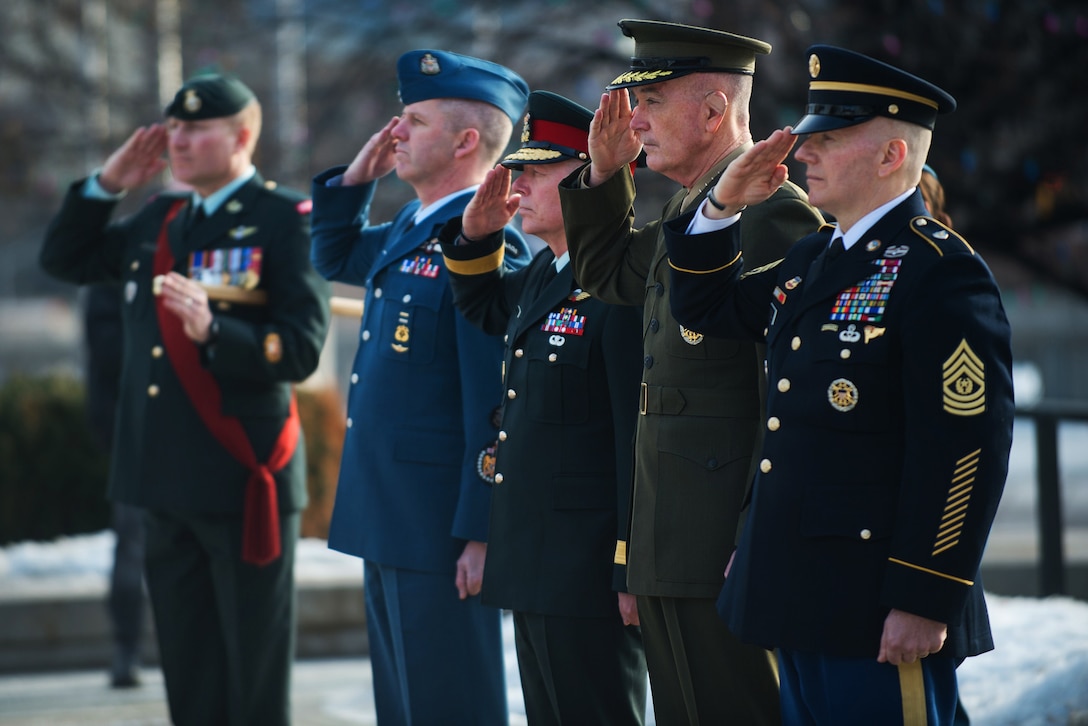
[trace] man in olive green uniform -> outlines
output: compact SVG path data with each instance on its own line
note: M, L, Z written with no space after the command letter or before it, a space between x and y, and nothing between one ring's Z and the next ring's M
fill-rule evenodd
M304 447L291 383L305 378L316 368L329 321L328 288L309 262L309 199L261 180L250 160L260 132L261 108L249 88L233 77L207 74L186 82L166 110L166 122L137 129L92 178L74 183L47 232L40 262L51 275L78 284L112 279L121 283L124 353L109 497L146 510L146 573L172 721L180 726L288 724L295 623L293 564L302 508L306 502ZM120 194L148 183L165 169L167 151L172 175L193 191L158 193L128 219L109 221Z
M730 162L752 145L748 111L756 55L771 51L765 42L729 33L657 21L623 20L619 27L636 41L630 70L609 85L590 132L590 163L562 182L560 192L575 275L587 290L607 302L643 306L644 350L631 530L627 543L617 543L616 559L628 563L628 590L637 595L656 717L660 723L769 724L779 721L777 685L771 660L764 650L739 643L717 616L715 606L733 546L761 421L761 356L752 343L712 338L679 326L669 311L669 268L660 231L661 223L708 202L706 192ZM745 213L743 248L746 263L753 268L779 260L796 237L816 230L822 221L801 190L788 182L773 197ZM665 205L661 218L637 230L633 228L634 183L627 166L644 149L648 167L684 187ZM627 89L631 88L638 105L632 110Z

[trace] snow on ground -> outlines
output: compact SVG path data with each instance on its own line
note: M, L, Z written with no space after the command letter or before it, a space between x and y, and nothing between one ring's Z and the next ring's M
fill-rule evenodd
M962 698L975 726L1088 726L1088 603L1067 598L1018 598L988 595L996 651L966 661L959 669ZM0 550L0 598L31 598L58 592L103 592L112 557L113 533L108 532L63 538L51 543L19 543ZM328 550L324 540L306 539L301 541L297 552L296 576L300 582L362 582L362 567L358 559Z

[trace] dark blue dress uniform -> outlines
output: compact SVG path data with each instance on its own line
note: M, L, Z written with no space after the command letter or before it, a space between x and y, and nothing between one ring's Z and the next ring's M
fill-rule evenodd
M457 306L467 319L488 332L505 336L502 422L494 471L487 558L481 595L483 603L513 610L520 672L529 722L643 724L646 701L646 671L639 628L623 625L616 593L626 592L626 567L613 563L614 545L627 539L641 355L639 312L636 307L608 305L580 289L568 264L558 271L552 249L541 250L526 269L505 273L492 254L503 244L501 233L473 243L464 243L459 219L451 221L440 236ZM520 149L502 161L511 168L585 158L591 112L556 94L532 92Z
M486 542L490 489L479 473L478 461L494 444L498 432L495 414L501 399L502 340L474 328L453 306L447 271L436 236L443 223L461 213L473 194L471 187L447 199L417 224L418 199L406 204L389 223L371 224L370 207L378 182L355 186L328 185L344 169L333 169L314 178L313 264L327 279L367 288L347 407L347 426L328 546L366 560L365 593L378 718L401 723L506 723L507 716L500 610L482 607L478 597L460 601L454 583L456 563L468 540ZM528 91L519 77L497 64L436 50L405 53L398 62L402 102L409 104L432 98L461 98L487 102L520 119ZM500 257L512 268L528 263L529 250L518 232L509 229Z
M301 512L307 501L305 448L301 438L289 463L274 475L279 508L282 555L261 568L242 562L243 503L249 471L229 453L200 418L166 352L152 290L153 262L159 237L169 210L191 195L158 194L130 218L109 222L116 203L84 197L82 181L74 184L46 234L40 262L51 275L77 284L108 280L120 282L124 336L123 369L110 478L110 499L147 509L146 571L172 719L176 724L282 724L290 722L290 666L294 653L294 553ZM178 273L190 275L193 260L209 254L224 261L223 272L242 272L230 261L262 257L245 284L268 296L266 305L224 304L212 306L219 337L203 349L203 364L219 385L222 413L238 418L259 460L265 462L289 413L293 382L303 380L316 369L329 322L328 287L309 263L309 200L255 176L232 193L216 211L185 234L187 205L165 229ZM213 93L223 88L204 78L184 85L177 99L191 91L204 97L203 111L227 116L241 107L217 108ZM185 115L171 106L169 116Z
M955 699L954 666L964 658L993 648L978 569L1006 476L1014 412L1009 327L996 284L986 264L958 234L928 216L920 193L915 191L873 224L855 245L825 266L832 227L797 242L779 265L753 270L736 260L745 218L729 230L685 237L689 215L665 227L674 286L672 306L678 320L711 334L766 341L769 388L765 438L749 516L718 606L729 627L747 642L830 660L866 659L875 669L885 618L893 608L949 625L945 647L922 661L944 691L940 723L948 722ZM820 77L809 98L814 104L797 128L814 131L846 125L833 114L895 104L894 113L918 114L910 122L931 125L943 97L901 75L836 50L816 47L811 67ZM864 702L872 673L862 673L848 687ZM913 98L933 99L926 112L910 107ZM827 88L847 97L830 100L820 95ZM903 689L904 710L911 693Z

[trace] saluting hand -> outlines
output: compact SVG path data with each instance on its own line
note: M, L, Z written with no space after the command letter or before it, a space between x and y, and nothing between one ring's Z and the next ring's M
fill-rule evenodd
M499 164L489 171L464 210L462 217L462 235L470 240L480 240L487 236L500 230L512 220L520 205L521 194L510 194L512 171Z
M364 184L371 182L386 175L395 168L395 141L392 135L392 131L399 122L399 117L393 117L385 126L370 138L351 163L343 175L343 184L349 186Z
M629 93L626 89L617 89L602 95L599 107L595 112L590 127L588 144L591 161L589 180L590 186L596 186L607 180L623 167L636 160L642 149L642 145L637 134L630 127L632 112Z
M745 205L760 203L770 197L788 178L788 171L783 162L796 143L796 137L791 134L791 127L787 126L772 133L768 138L756 143L728 166L713 188L713 197L727 208L722 212L708 204L704 210L709 217L723 219L737 213Z
M149 126L137 128L121 147L114 151L106 161L98 178L99 183L107 192L118 194L129 189L140 187L162 172L167 167L167 162L163 155L167 147L168 134L163 124L153 124Z

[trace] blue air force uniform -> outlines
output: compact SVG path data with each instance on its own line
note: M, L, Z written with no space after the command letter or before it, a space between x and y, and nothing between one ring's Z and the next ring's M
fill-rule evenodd
M471 187L438 202L425 218L416 219L420 201L407 203L390 222L371 224L370 207L377 184L339 186L340 167L318 175L313 182L313 265L326 279L366 287L364 310L348 396L347 427L329 536L329 547L365 559L365 595L378 719L395 723L505 724L507 716L500 610L482 607L478 598L459 600L455 584L457 561L469 540L486 542L490 491L480 474L479 459L494 446L498 432L495 414L501 398L502 341L475 328L454 308L446 268L436 236L443 223L462 212L474 193ZM433 98L458 98L489 103L519 119L529 90L519 76L496 64L435 49L406 52L398 61L401 100L407 105ZM507 230L507 245L498 253L510 267L522 267L530 259L527 245L516 230Z
M881 714L879 723L912 723L911 712L936 723L950 723L956 699L955 664L993 647L978 571L1006 477L1014 414L1009 327L996 283L985 263L960 235L928 216L920 192L906 193L830 263L831 226L796 243L780 263L745 271L737 239L741 222L719 232L685 236L691 214L665 226L674 286L672 306L677 319L708 334L766 341L768 382L766 432L746 525L719 601L719 613L742 640L780 649L784 719L791 723L854 723L849 713ZM932 128L936 113L954 108L954 100L935 86L864 56L825 46L810 48L810 106L794 133L830 131L883 115ZM885 620L892 608L947 624L947 639L940 651L897 668L876 662ZM814 700L796 683L819 684L823 714L798 719ZM837 704L825 685L844 697Z

